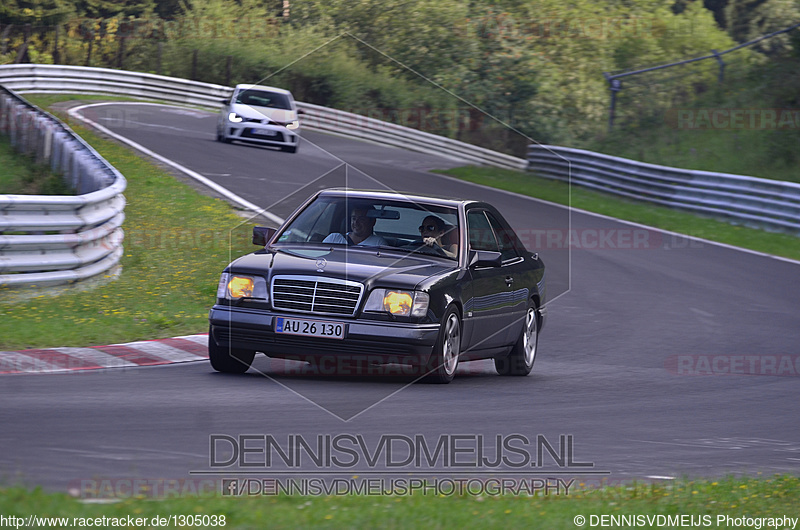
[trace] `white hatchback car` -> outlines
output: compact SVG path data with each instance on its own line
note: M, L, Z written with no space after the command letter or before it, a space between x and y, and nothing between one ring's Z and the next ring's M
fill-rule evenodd
M283 89L259 85L241 84L236 86L230 100L225 100L217 126L216 136L218 141L228 143L235 140L277 147L286 152L296 153L299 142L299 114L303 114L297 107L291 92Z

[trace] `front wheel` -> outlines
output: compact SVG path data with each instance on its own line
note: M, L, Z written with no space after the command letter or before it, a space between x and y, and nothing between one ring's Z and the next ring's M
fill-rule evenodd
M532 305L526 310L524 326L520 336L508 356L494 359L496 371L501 375L510 375L525 376L529 374L533 368L538 344L538 324L536 308Z
M218 372L239 374L244 373L248 370L252 363L255 355L255 351L230 348L224 345L220 346L215 343L211 333L209 333L208 344L208 348L209 358L212 368Z
M446 384L453 380L458 363L461 344L461 323L458 312L452 305L445 313L434 348L427 366L425 380L429 382Z

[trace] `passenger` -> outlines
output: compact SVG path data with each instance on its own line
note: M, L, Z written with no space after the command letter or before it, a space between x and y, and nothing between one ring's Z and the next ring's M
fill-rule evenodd
M322 241L326 243L335 243L353 245L375 246L388 245L388 242L382 237L373 233L373 229L377 219L368 217L367 212L373 208L368 207L356 207L351 211L350 221L351 231L345 235L338 233L333 233L328 236Z
M442 238L445 233L446 223L440 218L429 214L423 221L419 229L422 238L425 245L432 247L437 244L449 258L456 258L458 251L458 245L454 244L446 245L442 243Z

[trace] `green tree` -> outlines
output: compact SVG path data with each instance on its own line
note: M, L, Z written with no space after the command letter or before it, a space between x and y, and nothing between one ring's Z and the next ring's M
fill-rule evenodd
M53 25L63 22L74 12L72 6L65 0L4 0L0 7L0 22L7 24L20 24Z
M738 42L745 42L766 34L774 32L800 22L800 4L792 0L730 0L725 8L725 18L729 34ZM768 54L778 54L792 52L792 41L790 35L782 34L760 42L755 45L755 49Z
M92 18L131 17L135 17L139 18L152 15L155 9L155 0L77 0L73 3L79 15Z

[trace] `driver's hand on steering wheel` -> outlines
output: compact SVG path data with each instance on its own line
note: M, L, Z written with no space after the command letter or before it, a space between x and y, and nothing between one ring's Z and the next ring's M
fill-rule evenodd
M436 238L434 237L425 237L424 236L423 241L426 246L432 247L437 244Z

